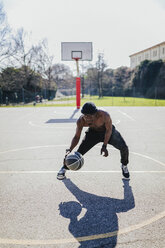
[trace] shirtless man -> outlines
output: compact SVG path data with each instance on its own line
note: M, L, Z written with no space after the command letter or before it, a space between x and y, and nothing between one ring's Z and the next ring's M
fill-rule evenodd
M99 142L103 142L101 150L101 154L106 157L108 156L107 144L109 144L120 150L121 158L121 165L122 173L125 178L129 178L129 172L127 167L128 161L128 156L129 154L128 147L120 133L117 131L114 125L112 125L112 121L110 115L105 111L97 109L94 103L88 102L83 105L81 112L82 114L77 121L77 125L76 132L71 142L70 148L66 150L66 156L75 148L79 141L83 127L89 127L84 138L81 143L77 151L83 155ZM60 170L57 175L57 179L61 180L65 178L65 175L67 168L65 164L65 158L64 160L64 164Z

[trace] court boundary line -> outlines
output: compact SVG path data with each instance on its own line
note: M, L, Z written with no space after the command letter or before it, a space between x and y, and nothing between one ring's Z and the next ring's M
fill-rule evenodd
M73 243L87 241L100 239L109 238L115 236L117 236L131 232L146 226L151 224L161 219L165 216L165 211L163 211L147 220L144 221L140 223L124 228L120 230L115 231L101 234L95 235L91 235L87 236L70 238L64 239L58 239L50 240L52 239L44 240L38 240L26 239L22 240L14 239L6 239L0 238L0 244L4 244L23 245L34 245L32 246L41 245L51 245L60 244Z
M126 113L120 110L118 110L118 112L125 116L129 119L133 121L135 121L135 119Z
M0 154L4 154L10 152L14 152L26 150L36 149L45 148L61 147L67 147L69 146L64 144L60 144L58 145L50 145L38 146L34 146L21 148L13 149L5 151L0 151ZM162 162L147 155L143 155L143 154L131 151L128 151L132 154L137 155L144 158L151 160L163 166L165 166L165 163ZM110 147L107 149L114 150L118 150L114 148L112 148L114 147ZM101 144L100 146L98 145L97 145L94 147L101 148Z
M15 170L11 171L0 171L0 174L54 174L59 172L57 171L45 171L47 170L39 171L32 171L28 170L30 171L16 170L18 171ZM86 173L121 173L121 169L120 171L69 171L68 169L67 174L70 173L70 174L75 173L83 173L81 174ZM164 171L131 171L129 170L130 173L152 173L150 174L155 173L165 173L165 169Z

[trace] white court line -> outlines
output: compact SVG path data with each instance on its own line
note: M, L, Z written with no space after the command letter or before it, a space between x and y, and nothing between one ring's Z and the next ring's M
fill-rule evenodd
M118 236L124 234L134 231L149 225L165 217L165 211L163 211L154 216L149 219L143 221L143 222L133 225L131 225L128 227L111 232L107 233L104 233L93 235L78 237L66 238L66 237L63 239L55 239L43 240L45 239L40 240L24 239L25 240L14 239L0 238L0 244L4 244L21 245L31 245L35 246L42 245L53 245L58 244L75 243L85 241L94 240L112 237L114 236Z
M133 121L135 121L135 119L131 117L131 116L120 110L117 111L119 112L128 118Z
M55 174L59 172L57 171L23 171L19 170L21 171L0 171L0 174ZM67 171L67 175L69 173L121 173L121 171ZM165 173L165 171L128 171L131 173Z
M161 162L146 155L145 155L138 153L134 152L130 152L130 153L143 157L147 159L149 159L163 166L165 166L165 163Z
M122 121L118 120L117 120L115 124L116 125L117 125Z
M27 147L15 149L13 149L5 151L0 151L0 154L6 154L4 153L14 152L26 150L38 149L45 148L63 147L68 147L68 145L60 144L62 145L53 145L37 146ZM130 154L138 155L138 156L148 159L157 163L163 166L165 166L165 163L162 162L158 160L152 158L152 157L145 155L139 153L133 152L130 151ZM116 149L112 147L113 148L108 148L111 150L116 150ZM102 146L97 145L95 147L99 148Z
M0 154L4 154L10 152L14 152L26 150L38 149L45 148L49 148L53 147L51 148L58 147L67 147L67 145L46 145L44 146L36 146L32 147L34 146L30 147L27 147L15 149L13 149L5 151L1 151Z

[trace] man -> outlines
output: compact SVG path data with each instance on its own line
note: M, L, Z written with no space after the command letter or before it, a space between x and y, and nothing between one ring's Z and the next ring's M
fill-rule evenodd
M89 127L84 138L81 143L77 151L83 155L99 142L104 142L101 149L101 153L106 157L108 156L107 144L110 144L116 148L120 150L121 158L121 165L122 173L125 178L129 178L129 172L127 167L128 161L128 156L129 154L128 147L125 142L120 133L116 129L114 125L112 125L112 121L110 115L105 111L97 109L94 103L88 102L83 105L81 112L82 114L77 121L77 125L76 132L73 138L69 149L66 150L66 156L75 148L79 141L83 127ZM57 179L61 180L65 178L67 168L65 164L65 158L64 160L64 164L60 170L57 175Z

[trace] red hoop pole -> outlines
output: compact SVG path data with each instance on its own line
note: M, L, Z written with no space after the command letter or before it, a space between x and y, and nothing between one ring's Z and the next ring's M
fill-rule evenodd
M77 109L80 109L80 102L81 96L80 98L81 92L81 81L80 77L76 77L76 99Z
M79 76L79 65L78 64L79 58L74 58L76 62L77 70L76 85L76 101L77 109L80 109L80 105L81 93L81 80Z

